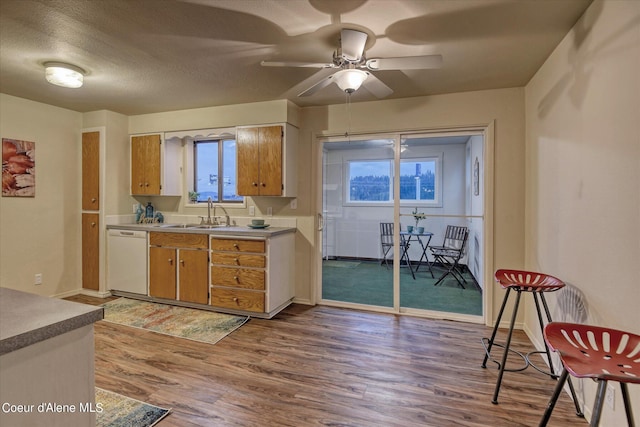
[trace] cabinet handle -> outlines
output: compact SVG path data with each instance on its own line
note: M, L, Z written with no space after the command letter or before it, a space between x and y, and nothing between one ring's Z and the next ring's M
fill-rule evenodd
M145 187L148 187L149 185L149 183L145 183Z
M94 203L98 200L96 198L92 198L91 201L93 203Z
M239 245L236 243L235 244L234 242L233 247L237 249L239 248Z
M183 265L184 265L184 260L181 259L179 262Z
M233 279L237 282L239 282L239 277L238 276L234 276Z
M236 265L237 263L239 265L240 264L239 259L240 258L235 258Z
M168 259L169 264L172 264L173 263L173 259L169 258L171 259Z
M143 187L143 185L140 181L138 185L140 186L138 187Z
M234 297L233 300L237 305L238 303L238 298L236 297Z
M93 221L91 224L91 227L95 227L96 225L95 221L94 223Z
M266 185L263 181L261 184L262 187L266 187Z
M259 185L255 182L252 182L252 184L255 188L256 187Z

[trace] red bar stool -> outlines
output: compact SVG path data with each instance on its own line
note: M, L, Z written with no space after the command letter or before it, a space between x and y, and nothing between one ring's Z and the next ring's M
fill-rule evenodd
M568 377L569 372L572 376L579 378L591 378L597 381L598 385L590 427L598 426L603 406L608 381L618 381L621 387L628 425L632 427L634 423L629 397L627 383L640 384L640 336L627 332L594 326L568 323L554 322L548 324L544 330L544 339L548 346L554 351L558 352L563 366L562 372L539 426L546 426L558 398Z
M485 355L482 365L484 369L489 359L498 365L499 373L493 397L492 403L497 404L502 380L505 371L510 372L525 370L529 366L556 379L555 369L550 354L549 348L545 341L545 351L535 351L525 355L510 348L513 331L522 292L532 293L534 300L541 331L544 325L540 304L541 302L546 315L547 322L551 322L551 315L543 293L556 291L565 287L565 283L555 277L542 273L526 271L499 269L495 274L496 280L506 292L491 337L482 339L485 350ZM512 290L516 292L516 299L505 345L495 343L495 339L503 313ZM545 372L534 365L530 360L530 354L546 353L550 368L550 372ZM524 360L524 366L518 368L506 369L507 356L511 352L516 354ZM491 351L494 345L505 349L504 350L501 362L491 359ZM578 416L583 416L571 381L568 381Z

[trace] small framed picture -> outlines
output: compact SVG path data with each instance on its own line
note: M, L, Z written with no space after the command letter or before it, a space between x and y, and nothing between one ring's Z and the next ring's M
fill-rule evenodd
M35 197L35 142L18 140L14 139L2 138L2 197Z

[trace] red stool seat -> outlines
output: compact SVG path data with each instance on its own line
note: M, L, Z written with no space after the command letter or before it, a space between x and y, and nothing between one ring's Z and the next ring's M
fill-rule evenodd
M534 272L526 271L501 269L496 271L495 276L496 281L500 284L503 289L512 288L527 292L549 292L558 290L565 287L565 283L559 279L550 275Z
M634 425L628 396L627 383L640 384L640 335L608 328L570 323L552 322L547 325L544 330L544 337L550 349L559 353L563 368L562 374L542 420L539 426L545 426L550 416L558 396L566 380L568 373L578 378L592 378L598 382L598 389L591 422L591 426L598 426L606 391L607 381L615 381L620 383L628 422L630 426Z

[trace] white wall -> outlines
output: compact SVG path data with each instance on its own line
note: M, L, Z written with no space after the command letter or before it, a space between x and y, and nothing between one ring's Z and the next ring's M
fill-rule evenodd
M36 149L36 189L34 198L14 197L0 197L0 286L7 287L45 296L72 294L81 287L81 172L79 166L81 157L80 132L83 117L80 113L7 95L0 93L0 137L7 138L34 141ZM43 285L34 286L34 276L37 272L42 274Z
M640 333L640 281L640 2L634 0L598 1L594 2L526 87L526 219L525 228L527 268L553 274L569 284L570 288L550 296L555 319L601 325ZM601 426L626 425L619 389L616 385L616 410L613 414L606 405ZM528 302L526 324L533 339L540 339L531 302ZM595 386L590 380L580 383L580 397L592 406ZM640 408L640 389L630 386L636 416Z

